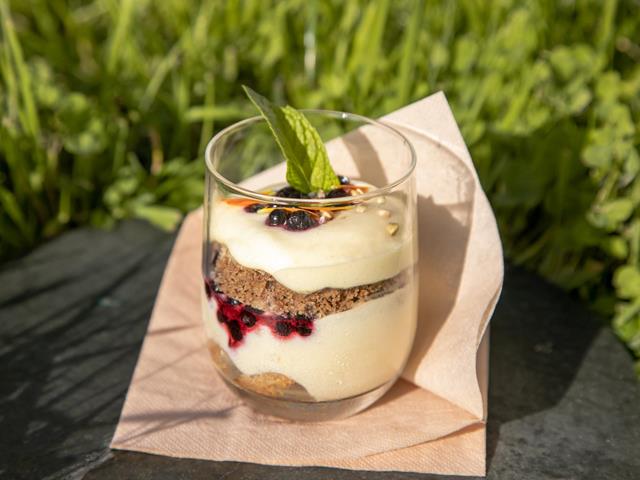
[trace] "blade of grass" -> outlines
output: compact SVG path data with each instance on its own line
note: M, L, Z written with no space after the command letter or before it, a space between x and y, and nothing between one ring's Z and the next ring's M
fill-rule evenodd
M214 118L206 118L208 119L203 119L198 150L198 156L203 155L205 149L207 144L211 138L214 130ZM206 91L205 92L204 103L206 107L213 107L215 102L215 77L211 72L205 76ZM185 117L189 117L189 110L185 116Z
M423 20L424 12L424 0L414 0L412 4L412 14L408 26L403 37L399 73L397 79L397 96L396 105L400 106L405 104L410 100L411 88L415 82L414 77L415 66L418 58L416 54L417 49L418 37Z
M342 39L335 47L334 59L331 65L335 73L342 73L346 67L348 55L348 50L351 45L353 29L357 22L360 8L357 2L346 2L342 4L343 8L340 13L340 22L338 28L337 37Z
M371 60L380 58L382 54L382 43L385 25L387 18L389 4L389 0L378 0L368 4L360 24L355 32L353 48L349 61L348 70L359 86L358 93L360 98L366 98L371 88L372 84L379 62Z
M304 36L304 68L308 84L312 86L315 82L316 76L316 35L318 11L317 4L317 0L309 0L307 7L307 11Z
M231 105L224 106L208 105L192 106L185 112L185 121L189 122L212 121L224 121L226 122L240 119L249 116L253 116L253 112L249 109L243 106Z
M134 0L123 0L118 4L117 15L117 19L115 23L115 28L113 32L108 50L107 65L107 73L113 75L117 66L119 58L123 50L127 35L133 18L135 2Z
M0 18L2 21L4 41L5 41L12 58L12 62L16 70L22 101L24 112L24 128L34 139L38 139L40 132L40 124L32 87L31 77L24 59L23 53L20 44L16 35L14 26L6 0L0 0Z
M33 244L35 240L33 227L32 228L22 212L18 202L14 194L0 185L0 205L2 206L2 210L11 218L18 228L26 242Z
M167 56L162 59L156 68L150 80L144 93L141 98L139 106L140 110L144 112L148 110L154 100L159 90L167 75L175 66L179 57L180 51L180 45L176 44L170 51Z
M602 2L602 11L600 15L601 20L598 28L597 39L597 46L600 52L605 53L612 52L613 44L612 39L614 31L614 25L618 2L617 0L606 0Z

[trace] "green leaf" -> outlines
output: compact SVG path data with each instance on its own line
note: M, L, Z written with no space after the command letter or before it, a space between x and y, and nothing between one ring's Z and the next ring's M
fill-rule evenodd
M173 232L182 218L182 213L178 210L174 208L157 205L138 205L134 207L134 214L136 217L145 219L162 229Z
M594 205L593 209L588 214L588 218L591 224L597 227L602 228L608 231L612 231L629 218L633 212L634 208L633 200L626 198L619 198L613 200L607 201L601 204Z
M616 270L613 278L613 282L618 294L622 298L635 298L640 297L640 272L636 266L627 265L620 267Z
M603 242L603 247L606 252L613 257L619 259L623 260L627 257L629 253L629 249L626 241L624 238L617 236L609 237Z
M289 184L303 193L308 193L320 190L327 191L339 185L338 179L330 164L324 144L319 134L302 113L289 106L279 107L273 104L269 100L248 87L243 86L247 95L267 122L287 162L287 169L286 178Z

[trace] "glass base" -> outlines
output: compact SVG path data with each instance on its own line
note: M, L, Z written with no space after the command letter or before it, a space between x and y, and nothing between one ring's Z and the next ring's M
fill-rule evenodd
M395 382L395 379L365 393L344 399L318 402L305 402L274 398L263 395L244 389L226 379L224 375L220 375L229 389L237 395L249 406L260 413L275 416L289 420L303 422L318 422L346 418L363 410L370 406L387 392Z

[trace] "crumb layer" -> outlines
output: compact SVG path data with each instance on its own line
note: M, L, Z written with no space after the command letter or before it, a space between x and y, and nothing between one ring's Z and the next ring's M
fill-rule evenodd
M212 246L215 252L213 256L213 280L225 294L255 308L281 315L305 315L316 318L348 310L359 304L388 294L403 286L407 281L407 272L402 272L392 278L373 283L345 289L327 288L307 294L296 292L283 286L271 275L263 271L244 267L235 260L224 245L215 242Z

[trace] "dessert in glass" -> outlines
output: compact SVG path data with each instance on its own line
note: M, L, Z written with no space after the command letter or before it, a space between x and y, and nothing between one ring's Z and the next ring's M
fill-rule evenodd
M398 378L411 350L416 329L417 303L416 197L413 172L416 158L408 141L394 128L357 115L330 111L304 111L305 118L315 127L324 143L344 132L356 133L362 128L384 140L386 156L373 159L371 149L348 148L352 163L359 166L359 173L348 177L337 175L337 184L329 190L304 193L289 184L280 165L285 159L264 117L250 118L228 127L212 139L206 151L206 187L204 209L203 276L203 316L209 351L220 375L231 389L255 410L293 420L318 421L349 416L368 407L385 393ZM396 175L381 185L374 183L367 173L380 170L367 163L376 160L378 166L394 161Z

